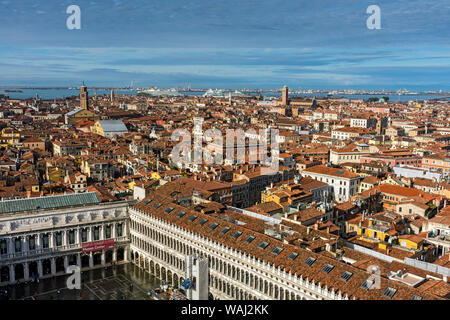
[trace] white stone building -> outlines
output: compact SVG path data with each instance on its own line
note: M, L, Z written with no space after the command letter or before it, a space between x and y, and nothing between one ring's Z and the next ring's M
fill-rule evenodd
M306 177L310 177L316 180L321 181L330 185L333 189L334 200L338 202L344 202L349 201L350 197L358 193L359 184L362 178L359 176L344 169L329 167L322 165L311 167L306 169L302 171L302 176Z
M28 281L32 276L42 278L65 274L69 265L76 265L85 269L118 261L127 260L129 244L128 231L128 210L129 202L124 201L109 203L101 203L96 193L82 193L66 195L0 201L0 285L22 281ZM90 245L104 246L105 250L88 250Z

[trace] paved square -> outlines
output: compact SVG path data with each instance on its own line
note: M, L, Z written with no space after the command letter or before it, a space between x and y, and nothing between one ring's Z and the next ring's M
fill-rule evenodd
M68 276L61 276L49 279L43 279L38 283L20 284L3 288L8 290L11 299L30 299L33 295L36 300L120 300L124 299L129 300L152 300L148 294L150 288L154 288L159 286L159 280L155 278L148 273L131 264L125 264L112 267L104 268L86 271L82 272L81 279L81 289L68 289L66 285L66 280Z

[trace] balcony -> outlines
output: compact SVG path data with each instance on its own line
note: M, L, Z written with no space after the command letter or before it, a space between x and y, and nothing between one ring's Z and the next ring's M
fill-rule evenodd
M441 243L450 244L450 235L437 235L433 233L429 233L427 236L427 240L441 242Z
M379 243L380 241L380 239L376 238L366 237L368 236L363 235L358 239L365 241L375 243Z
M368 229L371 229L376 231L379 232L385 233L390 230L390 227L383 226L379 225L371 225L373 226L369 226Z

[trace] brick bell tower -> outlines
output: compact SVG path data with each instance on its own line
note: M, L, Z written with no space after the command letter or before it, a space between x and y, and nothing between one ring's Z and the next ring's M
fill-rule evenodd
M80 101L80 108L87 109L89 109L89 104L87 88L83 82L82 86L80 88L80 95L79 93Z

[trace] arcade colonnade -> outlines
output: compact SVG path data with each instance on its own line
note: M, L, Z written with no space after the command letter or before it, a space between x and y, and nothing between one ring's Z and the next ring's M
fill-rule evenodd
M185 256L190 255L197 255L201 257L207 257L209 262L209 285L210 299L220 299L269 300L273 299L288 300L314 300L335 299L339 300L348 299L348 296L329 290L324 286L300 275L293 275L242 252L233 249L187 230L181 228L134 208L130 208L130 241L131 261L157 277L177 287L183 280L185 276Z
M28 281L32 277L43 277L64 274L69 265L76 265L82 268L92 268L98 265L103 265L128 259L128 240L127 233L128 223L127 219L118 219L114 221L105 221L94 223L59 227L50 229L34 230L6 235L0 235L0 284L14 283L18 280ZM81 244L109 239L114 239L115 247L107 250L83 253Z

